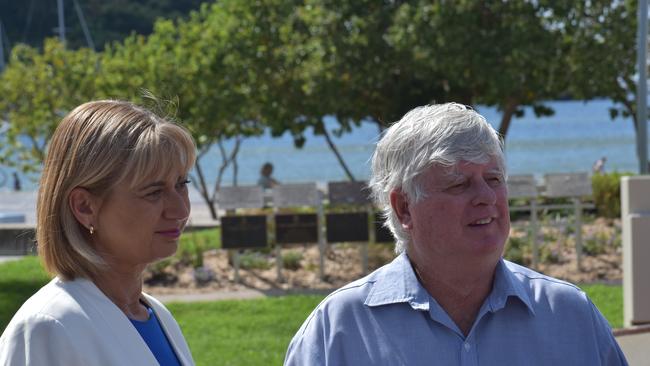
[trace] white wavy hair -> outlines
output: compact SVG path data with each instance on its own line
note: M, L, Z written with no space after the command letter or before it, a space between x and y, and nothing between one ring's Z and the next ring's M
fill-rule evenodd
M402 228L399 220L390 203L390 194L394 189L405 193L410 204L417 202L426 196L418 177L434 164L451 167L461 161L483 164L495 158L505 177L505 161L502 143L497 133L483 117L470 107L456 103L437 104L414 108L386 130L378 143L372 158L372 171L369 185L376 204L383 212L384 224L396 238L395 251L400 254L410 245L410 236Z

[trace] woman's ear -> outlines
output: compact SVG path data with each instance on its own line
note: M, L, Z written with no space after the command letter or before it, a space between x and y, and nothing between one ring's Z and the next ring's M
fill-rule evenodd
M390 196L390 203L393 210L397 216L400 222L403 229L408 230L412 229L412 219L410 214L410 210L408 198L404 192L396 189L391 191Z
M96 217L99 207L97 198L84 188L76 187L71 192L68 198L68 203L71 210L78 222L89 230L93 226L97 225L96 221Z

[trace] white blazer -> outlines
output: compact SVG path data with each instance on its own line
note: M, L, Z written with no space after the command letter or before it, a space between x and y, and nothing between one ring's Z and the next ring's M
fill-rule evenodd
M119 308L104 295L91 281L83 279L65 281L55 278L24 303L12 319L0 338L0 365L131 365L158 365L157 361L147 345L130 321ZM158 318L163 329L182 365L194 365L190 351L178 325L168 310L159 301L144 293L144 297Z

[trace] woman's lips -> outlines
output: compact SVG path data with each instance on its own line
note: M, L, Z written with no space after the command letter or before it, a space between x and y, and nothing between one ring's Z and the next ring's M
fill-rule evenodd
M157 231L157 233L163 236L171 238L176 238L180 237L181 233L181 230L179 229L171 229L173 230L169 230Z

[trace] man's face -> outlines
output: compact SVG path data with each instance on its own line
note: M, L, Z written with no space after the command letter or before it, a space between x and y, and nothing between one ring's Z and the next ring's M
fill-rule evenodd
M507 190L504 173L494 159L485 164L478 164L462 161L452 167L432 166L419 177L421 185L426 196L418 202L409 204L407 215L402 218L402 226L411 234L411 242L408 252L412 257L425 258L463 263L496 263L501 256L509 231L510 225L507 196Z

